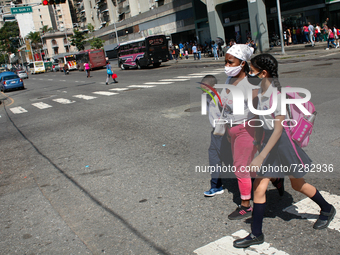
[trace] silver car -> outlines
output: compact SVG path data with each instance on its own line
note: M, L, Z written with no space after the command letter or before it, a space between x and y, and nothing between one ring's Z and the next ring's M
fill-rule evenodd
M23 70L19 71L18 70L17 75L20 77L18 78L24 79L28 79L29 78L27 72Z

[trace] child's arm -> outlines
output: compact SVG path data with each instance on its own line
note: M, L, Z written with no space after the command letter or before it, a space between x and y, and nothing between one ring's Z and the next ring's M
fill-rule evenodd
M274 130L271 136L266 145L259 155L254 159L253 160L250 165L250 169L252 169L254 167L257 171L262 164L264 160L275 145L277 143L281 136L283 129L281 122L284 121L285 117L284 115L279 115L275 117L274 126Z

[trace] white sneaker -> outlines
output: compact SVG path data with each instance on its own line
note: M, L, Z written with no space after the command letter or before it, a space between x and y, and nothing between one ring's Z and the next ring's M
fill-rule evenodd
M339 45L337 45L336 48L339 48Z
M324 49L327 50L329 50L329 48Z

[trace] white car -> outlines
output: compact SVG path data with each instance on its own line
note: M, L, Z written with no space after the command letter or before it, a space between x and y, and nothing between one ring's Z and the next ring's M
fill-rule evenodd
M19 77L19 78L24 79L28 79L29 78L26 71L22 70L20 71L18 71L17 74Z

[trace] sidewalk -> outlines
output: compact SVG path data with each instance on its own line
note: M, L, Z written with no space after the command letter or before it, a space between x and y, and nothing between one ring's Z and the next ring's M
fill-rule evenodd
M314 57L318 55L322 55L332 53L336 53L336 52L340 53L340 49L336 49L332 48L328 51L324 50L327 46L327 42L320 42L315 44L314 48L309 44L299 44L287 46L284 47L285 53L283 56L281 46L277 46L270 49L262 53L268 53L273 55L279 60L291 59L297 57L300 59L307 58L312 56ZM174 60L170 60L162 65L171 65L172 67L181 68L197 67L206 66L215 66L220 67L224 62L224 56L219 58L220 59L215 61L213 57L204 57L203 54L201 60L194 60L194 56L191 54L188 59L182 58L184 59L178 59L178 61ZM255 55L261 54L259 50Z

